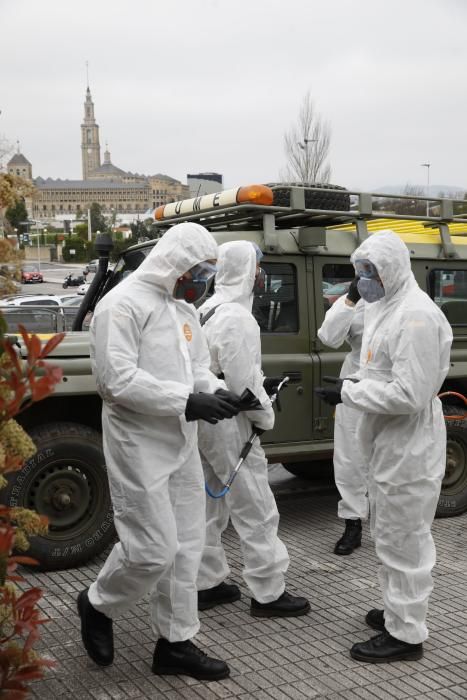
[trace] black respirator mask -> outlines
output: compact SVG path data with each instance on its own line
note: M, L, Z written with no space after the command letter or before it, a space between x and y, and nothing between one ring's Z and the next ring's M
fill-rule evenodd
M201 300L207 293L215 276L216 270L216 266L206 261L204 261L190 268L191 279L183 277L179 278L175 287L174 293L174 297L185 301L188 303L194 303Z

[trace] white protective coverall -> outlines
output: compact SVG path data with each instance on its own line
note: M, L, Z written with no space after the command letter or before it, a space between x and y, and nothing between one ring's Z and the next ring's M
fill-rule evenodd
M385 625L391 635L404 642L415 644L423 642L429 636L425 622L429 597L433 587L431 573L436 560L435 545L430 531L445 470L446 450L446 432L441 403L437 396L449 367L452 333L449 323L436 305L418 286L411 270L408 248L392 231L381 231L370 236L352 255L352 260L368 259L376 266L386 294L380 301L366 305L359 384L344 380L342 395L344 405L364 412L359 427L359 440L369 465L370 512L376 553L381 563L380 581L384 605Z
M343 519L368 519L368 502L367 491L368 465L360 450L356 435L358 423L362 413L339 403L335 411L334 444L334 478L341 497L338 505L338 516ZM365 302L361 299L353 307L346 304L346 295L338 298L327 312L323 323L318 332L319 339L329 347L337 349L346 341L352 349L346 356L339 377L347 377L356 373L360 366L360 355L363 331L363 323Z
M172 642L191 639L199 629L196 578L205 537L205 506L204 481L197 443L197 422L187 422L184 414L189 394L194 391L213 392L223 384L209 371L209 352L194 308L184 301L174 299L173 293L177 278L201 261L217 258L217 244L209 232L197 223L182 223L169 230L156 245L138 269L107 294L96 307L91 326L91 359L99 393L103 400L103 442L119 543L115 545L89 592L89 600L96 609L112 618L121 615L150 590L153 633Z
M244 412L232 419L213 425L205 423L199 425L199 443L206 479L212 490L219 491L237 462L242 448L251 433L253 424L267 431L274 426L274 412L269 398L263 388L264 377L261 368L261 344L259 327L251 312L256 268L256 254L253 245L246 241L236 241L219 245L215 294L201 306L200 313L205 314L214 307L219 307L203 327L211 355L211 369L217 375L224 373L226 388L240 395L247 387L259 398L264 410ZM285 575L289 562L287 549L277 535L279 519L276 503L268 482L267 462L263 449L257 439L229 491L224 498L214 499L207 495L206 504L206 541L198 577L198 590L210 589L224 581L230 572L220 536L227 526L230 517L240 539L244 564L243 577L255 600L261 603L268 603L278 599L285 590Z

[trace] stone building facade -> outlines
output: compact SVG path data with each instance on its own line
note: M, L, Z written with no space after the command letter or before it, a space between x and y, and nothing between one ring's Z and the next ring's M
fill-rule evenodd
M89 86L86 91L84 107L84 116L81 129L82 180L33 178L32 165L22 153L16 153L7 165L8 172L19 175L34 182L36 190L32 200L25 202L32 219L49 219L59 215L63 218L68 214L71 219L84 217L91 204L97 202L105 214L120 213L133 214L141 216L160 205L190 197L189 187L174 178L160 173L153 175L142 175L122 170L112 163L109 149L106 147L103 164L101 159L99 127L95 120L94 107Z

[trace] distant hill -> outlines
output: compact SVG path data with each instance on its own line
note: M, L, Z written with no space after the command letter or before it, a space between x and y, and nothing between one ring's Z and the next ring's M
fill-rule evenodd
M461 199L467 188L450 185L439 185L435 184L429 186L429 196L437 197L442 192L445 196L449 194L461 195ZM394 194L404 194L404 191L407 186L407 182L403 185L389 185L378 187L370 191L377 193ZM426 189L426 185L409 183L411 187L418 189L425 195Z

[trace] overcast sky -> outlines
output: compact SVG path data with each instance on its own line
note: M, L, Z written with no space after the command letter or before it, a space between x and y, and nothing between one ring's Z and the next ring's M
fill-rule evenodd
M283 132L295 121L303 96L309 89L321 114L330 123L332 182L352 188L370 189L391 184L425 184L427 172L419 164L429 161L431 183L467 187L467 78L467 0L200 0L0 0L0 135L21 143L21 150L32 163L34 176L81 178L80 128L86 85L85 61L89 61L89 79L103 151L108 140L113 163L124 169L147 174L162 172L185 181L187 172L216 171L223 174L225 187L276 180L284 163Z

